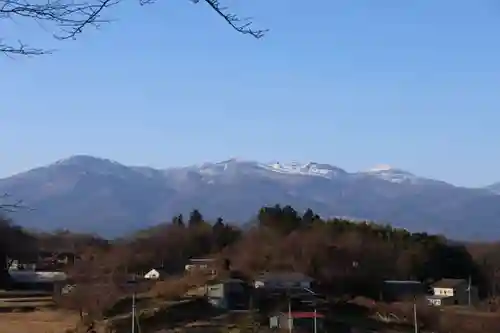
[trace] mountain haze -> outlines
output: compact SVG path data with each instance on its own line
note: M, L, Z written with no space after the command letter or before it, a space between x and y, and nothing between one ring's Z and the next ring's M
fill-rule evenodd
M48 230L63 228L78 231L97 232L107 236L115 236L170 220L174 214L187 213L196 207L208 218L223 217L226 221L244 223L250 220L263 205L290 205L299 211L310 208L323 217L337 216L372 220L412 230L446 234L447 236L462 239L500 239L500 196L487 189L472 189L453 186L445 182L419 177L403 170L384 166L361 172L350 173L338 167L321 163L263 163L233 159L220 162L160 170L147 167L128 167L113 161L87 156L75 156L0 180L0 193L8 193L15 198L23 200L31 209L18 212L15 216L17 222L27 227Z

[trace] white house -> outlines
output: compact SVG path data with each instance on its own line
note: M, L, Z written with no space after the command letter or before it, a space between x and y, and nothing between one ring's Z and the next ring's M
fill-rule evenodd
M164 271L158 268L154 268L152 269L144 275L144 278L150 280L156 280L164 278L166 274Z
M305 288L310 289L311 285L314 280L310 277L298 272L282 272L276 273L266 272L257 277L254 282L254 288L278 289L282 289Z

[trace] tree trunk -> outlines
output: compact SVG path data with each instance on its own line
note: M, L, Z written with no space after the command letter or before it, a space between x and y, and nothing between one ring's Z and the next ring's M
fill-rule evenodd
M11 284L11 280L10 276L8 272L8 266L7 259L6 255L0 253L0 289L7 289L9 288Z

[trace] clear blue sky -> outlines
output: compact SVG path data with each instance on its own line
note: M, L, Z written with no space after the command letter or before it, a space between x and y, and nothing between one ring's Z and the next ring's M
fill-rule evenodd
M332 1L264 0L227 0L227 4L243 16L254 16L256 25L271 29L265 39L257 40L236 33L202 3L195 5L187 0L160 0L156 5L141 7L128 0L124 4L109 11L108 16L118 20L97 30L89 30L76 41L54 42L45 32L18 24L8 29L11 36L58 49L54 55L29 59L0 58L0 87L2 102L0 109L0 176L5 176L75 154L88 154L114 159L126 164L162 167L220 160L236 156L247 159L288 161L293 160L330 163L352 171L365 169L381 162L405 169L420 175L442 179L459 185L480 186L500 180L500 6L496 0L421 0L417 1L383 0Z

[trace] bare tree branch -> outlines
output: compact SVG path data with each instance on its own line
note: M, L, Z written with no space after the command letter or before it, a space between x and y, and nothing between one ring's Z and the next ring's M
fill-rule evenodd
M234 29L238 32L243 34L247 34L252 36L258 39L262 38L268 30L264 30L260 29L259 30L255 30L251 28L252 22L250 18L241 19L238 16L227 11L227 7L221 7L219 0L203 0L218 14ZM191 0L195 3L199 3L199 0Z
M79 34L83 32L86 27L91 26L97 28L103 23L110 21L102 18L102 14L106 9L115 5L123 0L45 0L0 0L0 19L6 19L11 20L22 19L34 21L40 24L51 24L54 31L52 36L59 40L74 39ZM242 19L230 12L224 7L222 7L219 0L202 0L207 4L231 26L237 32L259 38L263 37L267 30L256 30L251 28L252 22L250 19ZM0 37L0 53L7 55L40 55L50 53L52 51L41 48L33 48L18 41L18 44L13 45ZM151 4L156 0L139 0L140 5ZM200 0L190 0L194 3L199 3Z
M3 43L0 39L0 52L3 53L8 56L15 55L22 55L26 56L33 55L39 55L48 54L52 52L50 50L46 50L28 47L21 42L19 40L17 46L13 46Z
M12 213L22 208L24 208L22 201L18 200L19 201L14 201L10 200L10 196L7 194L1 194L0 197L0 216L7 213Z

